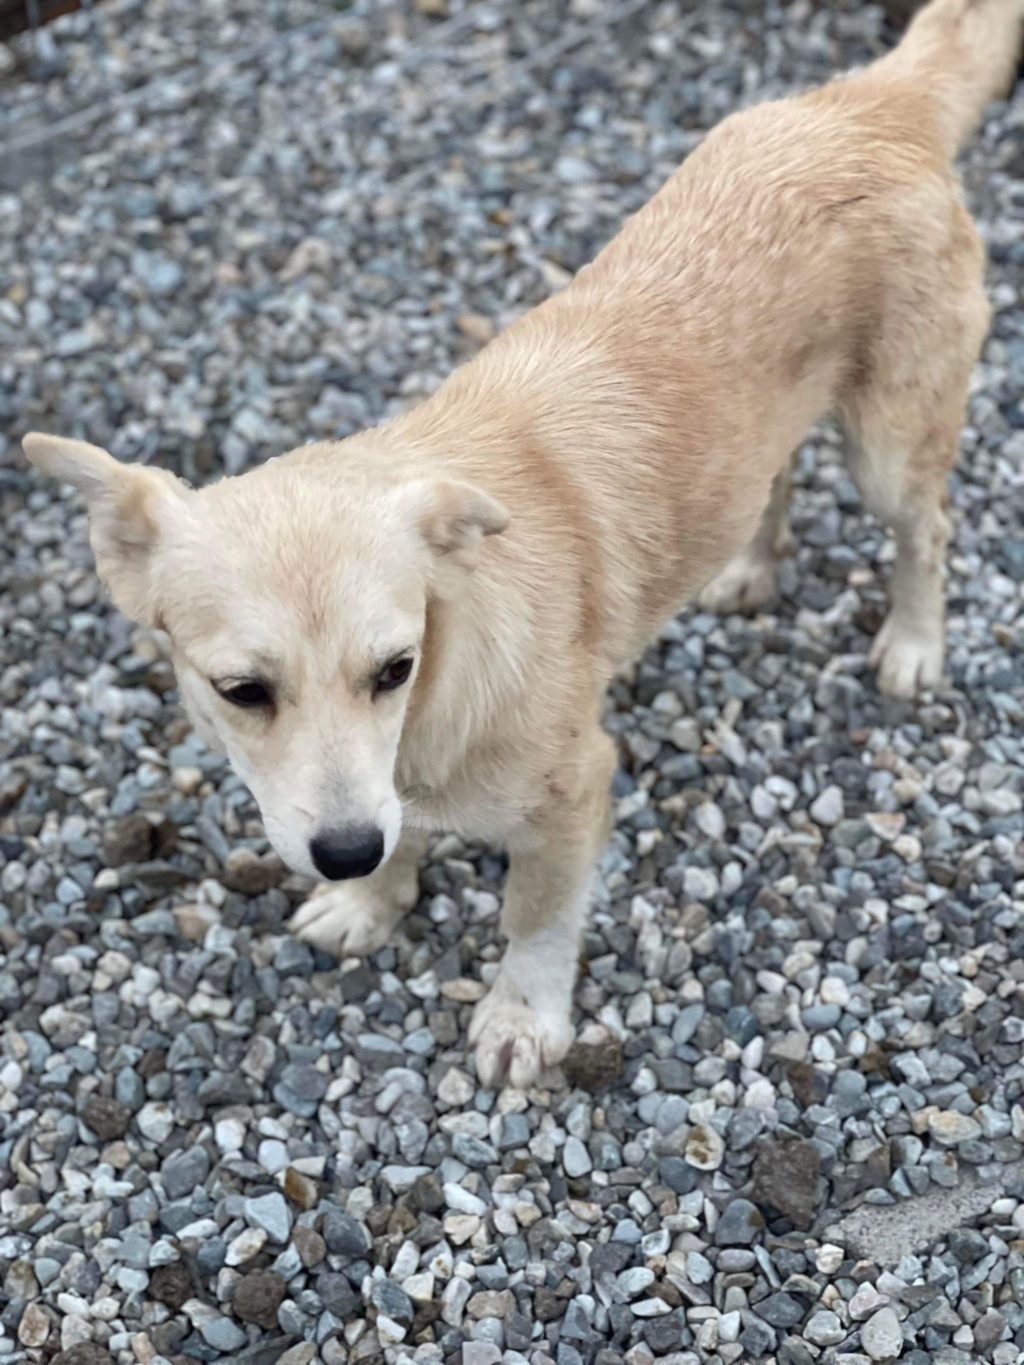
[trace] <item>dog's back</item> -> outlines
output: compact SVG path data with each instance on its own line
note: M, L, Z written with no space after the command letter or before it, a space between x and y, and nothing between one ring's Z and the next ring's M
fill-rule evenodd
M894 410L892 388L912 365L919 393L962 391L989 319L981 283L981 249L949 160L990 99L1005 90L1012 74L1024 8L1019 0L936 0L918 15L899 47L872 66L813 91L732 115L719 126L569 288L529 314L451 383L458 393L502 394L500 424L516 409L530 412L532 439L558 449L559 482L584 484L590 519L616 539L616 573L605 581L606 643L611 657L628 656L679 601L700 587L709 563L723 560L742 543L792 449L815 420L830 410L844 415L855 448L909 445L916 418ZM889 521L901 475L883 475L884 496L878 496L876 468L861 460L865 497ZM873 432L881 407L898 432ZM950 332L969 360L950 363Z

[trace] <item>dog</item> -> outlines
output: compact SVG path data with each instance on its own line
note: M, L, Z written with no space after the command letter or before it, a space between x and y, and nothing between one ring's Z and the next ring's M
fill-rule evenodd
M85 496L98 571L126 615L168 634L182 699L199 734L226 754L259 803L270 840L290 867L325 882L292 920L299 937L342 957L377 950L415 897L424 836L444 829L508 847L510 866L501 921L508 949L470 1024L483 1084L527 1087L568 1052L579 939L597 859L608 833L615 748L599 724L605 686L669 617L696 594L717 611L757 608L771 598L787 535L786 505L792 454L817 418L838 415L849 438L849 465L867 506L894 530L897 552L889 612L870 652L882 691L905 698L942 680L946 477L955 457L970 378L989 324L981 247L951 164L957 150L1012 78L1024 17L1022 0L934 0L917 14L900 44L875 64L816 90L729 116L571 285L515 322L419 407L345 441L316 443L195 492L161 469L125 466L98 448L46 434L24 437L28 459Z

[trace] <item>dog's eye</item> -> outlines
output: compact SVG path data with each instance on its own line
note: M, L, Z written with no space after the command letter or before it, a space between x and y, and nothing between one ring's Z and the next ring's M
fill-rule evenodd
M376 678L375 683L375 692L379 693L397 690L407 681L412 671L413 661L411 657L406 656L392 661L383 668Z
M273 696L268 686L259 680L245 680L243 681L214 684L215 689L223 699L233 705L243 709L267 708L273 705Z

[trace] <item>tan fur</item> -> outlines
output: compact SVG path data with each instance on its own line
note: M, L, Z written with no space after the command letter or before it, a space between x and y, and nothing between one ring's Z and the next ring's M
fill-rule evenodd
M1008 78L1021 24L1021 0L933 0L895 53L857 76L728 118L570 287L517 322L417 410L342 443L320 443L193 494L151 471L123 469L101 452L44 436L25 438L29 458L87 493L99 568L122 607L169 630L185 702L204 736L225 747L259 799L271 838L293 866L309 871L308 841L324 825L376 819L399 852L365 881L328 887L297 915L301 935L342 954L375 949L414 894L412 833L450 828L509 846L512 861L502 920L510 944L497 979L473 1019L478 1069L485 1082L527 1084L566 1052L576 949L593 866L606 831L614 750L598 725L604 685L671 613L700 590L717 609L766 601L786 539L785 508L791 454L814 421L830 411L843 417L851 439L851 465L869 506L893 526L899 546L891 612L874 648L883 688L903 696L941 679L945 476L954 458L970 374L988 323L979 241L963 205L949 156ZM273 713L240 712L219 698L209 680L257 671L273 682ZM389 650L408 650L416 663L404 690L376 697L372 673Z

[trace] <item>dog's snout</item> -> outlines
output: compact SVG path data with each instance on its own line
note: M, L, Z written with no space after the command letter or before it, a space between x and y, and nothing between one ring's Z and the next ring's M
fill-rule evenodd
M367 876L379 865L383 857L385 846L383 832L374 825L359 825L321 831L310 842L310 855L317 870L326 880L335 881Z

